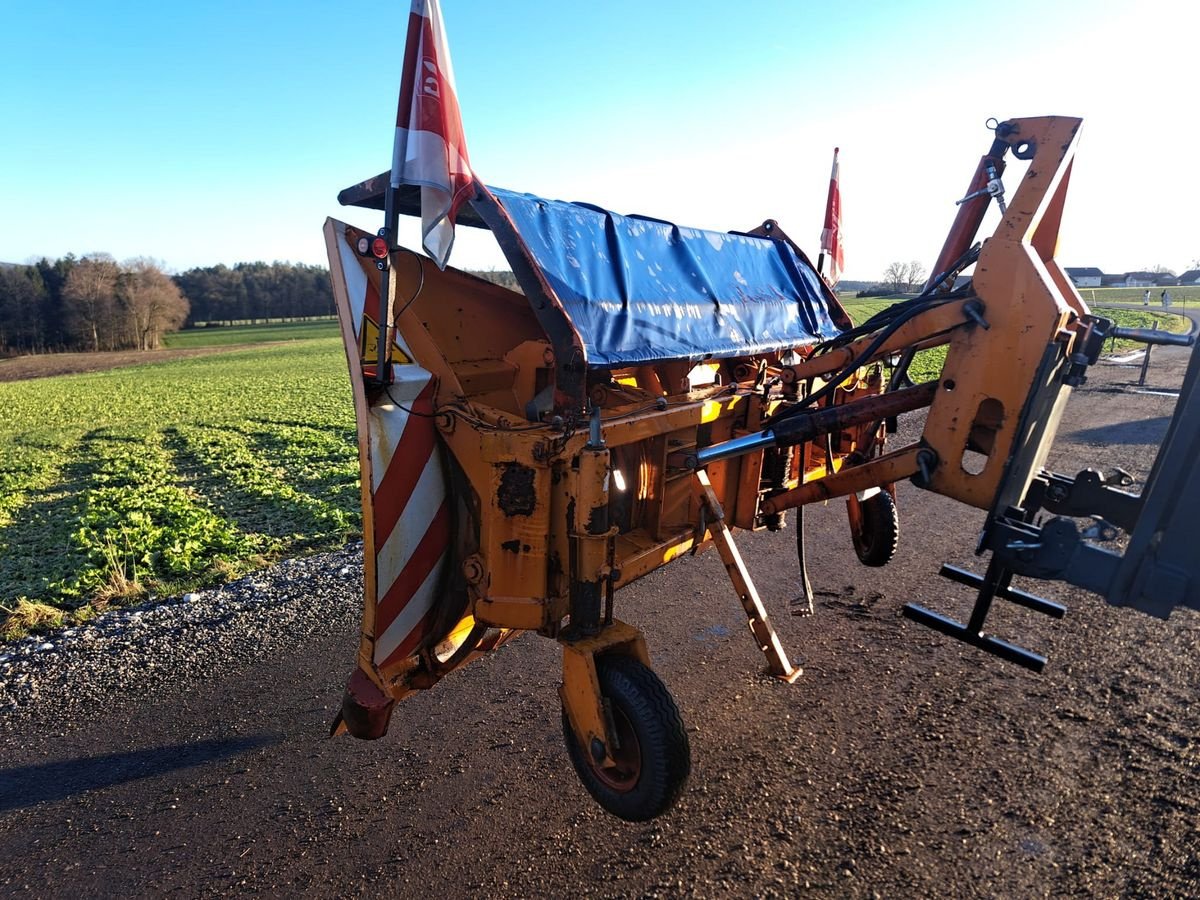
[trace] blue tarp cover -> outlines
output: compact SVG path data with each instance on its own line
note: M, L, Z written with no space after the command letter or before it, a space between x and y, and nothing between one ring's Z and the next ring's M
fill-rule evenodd
M589 366L622 367L673 359L699 360L777 351L837 336L841 332L832 320L816 272L780 240L681 227L654 219L620 215L584 204L547 200L530 195L491 188L570 316L584 343Z

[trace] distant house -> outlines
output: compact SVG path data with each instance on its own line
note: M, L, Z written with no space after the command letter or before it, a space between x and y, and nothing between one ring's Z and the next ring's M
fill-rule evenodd
M1124 273L1124 279L1122 283L1124 287L1149 287L1154 286L1156 277L1154 273L1142 271Z
M1113 274L1111 275L1103 275L1101 281L1101 286L1106 287L1115 287L1124 286L1126 277L1124 274Z
M1067 267L1065 270L1068 276L1077 287L1100 287L1104 276L1101 270L1095 267Z
M1186 272L1179 276L1178 281L1178 285L1200 285L1200 269L1194 269Z
M1179 279L1175 276L1169 273L1155 273L1155 286L1174 286L1179 283Z

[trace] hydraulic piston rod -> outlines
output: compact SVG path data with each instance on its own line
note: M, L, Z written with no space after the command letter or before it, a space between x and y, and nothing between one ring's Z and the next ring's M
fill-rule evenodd
M785 447L809 441L816 437L854 426L882 420L906 412L926 407L932 403L938 387L937 382L928 382L916 386L871 397L863 400L818 409L810 413L800 413L778 421L770 428L759 433L739 437L723 443L700 449L686 458L686 466L693 469L771 446Z

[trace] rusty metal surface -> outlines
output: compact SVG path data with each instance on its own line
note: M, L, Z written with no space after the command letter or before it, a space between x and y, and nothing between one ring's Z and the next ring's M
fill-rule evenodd
M536 472L530 467L515 462L503 465L497 496L497 503L501 511L507 516L530 516L534 511L537 504L535 485Z
M770 427L780 447L806 442L823 435L895 416L928 406L937 394L938 382L932 381L909 388L872 396L795 415L777 422Z
M343 726L346 732L357 738L371 740L381 738L386 734L396 700L393 696L381 690L361 668L356 668L350 678L343 699L339 718L332 730L338 734Z

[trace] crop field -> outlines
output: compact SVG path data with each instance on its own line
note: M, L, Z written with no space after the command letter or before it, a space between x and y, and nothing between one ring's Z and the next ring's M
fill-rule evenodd
M0 434L0 630L8 638L37 626L83 620L108 603L176 592L226 579L274 559L340 545L361 531L354 419L343 351L335 321L197 329L172 336L171 347L192 349L258 343L250 348L86 374L0 383L0 408L7 412ZM1118 309L1106 311L1127 325L1181 330L1187 322L1156 310ZM944 357L944 348L920 353L912 369L916 381L936 376ZM844 300L851 316L860 323L895 300Z
M54 617L44 606L67 612L69 619L81 619L109 601L177 590L224 579L270 559L341 544L361 529L354 416L340 337L327 337L89 374L0 384L0 407L7 412L0 438L0 597L10 633Z
M163 341L165 347L173 349L185 349L259 343L269 341L289 341L340 336L336 317L310 321L298 321L268 324L224 326L212 326L190 329L166 335Z

